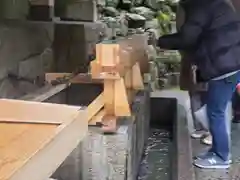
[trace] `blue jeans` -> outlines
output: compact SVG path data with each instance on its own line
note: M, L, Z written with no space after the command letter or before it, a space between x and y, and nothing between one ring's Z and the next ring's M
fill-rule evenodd
M228 102L232 101L231 100L237 84L240 80L240 72L237 73L224 79L218 80L211 80L209 83L206 102L207 104L207 113L209 120L210 133L212 134L213 140L211 151L215 152L218 156L224 160L227 160L232 157L230 157L231 138L230 137L230 127L229 129L230 124L229 120L225 118L225 113L227 106Z
M199 110L202 106L206 104L206 91L190 91L189 93L191 109L193 118L193 122L195 130L200 131L198 130L202 130L204 129L201 124L202 123L198 122L195 116L195 112Z

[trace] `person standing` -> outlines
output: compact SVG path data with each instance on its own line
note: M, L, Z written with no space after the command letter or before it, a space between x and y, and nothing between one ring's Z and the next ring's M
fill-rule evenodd
M201 124L197 121L194 112L195 112L201 108L205 103L205 99L207 87L207 83L197 83L196 80L195 76L196 68L195 70L191 59L195 57L190 52L184 51L180 51L180 53L182 57L181 65L180 80L180 89L183 90L188 91L190 99L191 112L193 120L194 130L195 128L194 132L191 132L191 137L195 139L202 139L203 144L211 145L212 143L212 138L209 132L205 130L204 129ZM180 30L186 19L186 15L184 10L180 3L177 10L176 17L176 25L177 31L181 31Z
M240 82L237 86L232 99L232 106L233 114L233 118L232 122L235 123L239 124L240 122Z
M186 13L186 20L179 32L163 36L158 39L158 47L165 49L184 50L192 53L195 57L190 60L199 68L199 75L202 80L203 81L208 83L208 88L206 94L207 116L209 120L209 126L212 137L212 147L206 152L199 154L194 161L194 165L198 167L207 169L212 168L216 169L229 168L231 163L231 155L230 148L231 144L229 123L225 115L228 102L230 102L236 86L240 79L240 22L237 14L229 3L225 0L181 0L181 5L184 9Z
M233 96L232 101L233 118L233 123L240 123L240 83L239 83L236 88L236 90ZM238 15L240 19L240 1L238 0L227 0L231 2L229 3L232 3L233 7Z

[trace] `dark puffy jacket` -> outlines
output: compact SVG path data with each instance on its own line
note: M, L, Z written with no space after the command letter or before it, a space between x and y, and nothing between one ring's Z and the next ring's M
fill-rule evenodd
M165 49L185 50L194 53L193 63L197 65L200 71L201 77L206 81L234 71L240 70L240 22L238 17L229 3L225 0L186 0L181 3L186 13L186 20L180 31L177 33L163 36L159 38L158 43L159 47Z

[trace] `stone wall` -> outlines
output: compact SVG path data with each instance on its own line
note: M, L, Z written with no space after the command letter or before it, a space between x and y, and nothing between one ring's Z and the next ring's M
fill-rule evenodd
M48 71L50 62L52 61L52 48L51 50L52 39L53 25L48 23L42 24L32 24L14 21L15 20L9 21L1 21L0 24L0 93L0 97L15 98L37 89L38 87L30 83L22 82L18 82L11 79L7 78L9 73L12 73L21 76L29 78L34 78L38 76L43 76L45 71Z
M61 23L55 24L52 22L24 22L18 20L25 20L29 18L29 15L40 12L44 14L43 6L53 4L53 0L16 0L1 0L0 3L0 82L0 97L9 98L17 98L33 91L37 90L40 86L24 81L17 81L7 78L10 71L17 75L33 79L37 76L43 76L45 72L71 72L80 67L84 73L87 71L89 62L88 56L94 52L96 42L98 41L99 33L100 31L104 31L104 26L98 25L85 26L80 24L73 24L75 25ZM61 0L58 0L56 5L61 4ZM79 2L75 1L71 3L81 3ZM36 9L30 9L34 7Z
M28 0L1 0L0 3L0 20L1 18L16 19L26 19L28 15L29 8L29 4Z
M98 17L97 16L96 1L92 0L72 0L68 1L64 0L59 0L55 2L55 16L58 17L65 19L69 19L87 21L96 21Z
M28 82L20 81L15 81L12 79L7 78L8 74L12 73L16 75L32 79L36 78L38 76L44 76L44 72L50 72L54 71L63 72L71 72L78 67L83 67L85 72L88 68L88 54L93 52L98 37L99 27L85 27L82 25L55 25L50 22L41 23L34 22L30 23L26 22L22 22L15 20L6 20L0 22L0 97L11 98L16 98L38 89L39 87Z

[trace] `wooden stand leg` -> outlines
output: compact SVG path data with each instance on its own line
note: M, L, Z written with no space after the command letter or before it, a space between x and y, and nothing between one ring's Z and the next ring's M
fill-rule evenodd
M116 122L115 109L114 110L115 104L114 100L115 88L115 80L104 80L104 108L105 114L102 120L102 130L106 133L112 133L116 132L116 128L117 126Z
M132 68L132 73L133 71L132 76L132 83L133 83L132 85L134 90L143 90L144 88L143 78L142 77L140 68L139 63L136 63Z
M131 89L132 88L132 84L134 83L132 83L133 77L132 79L133 75L132 72L132 68L129 68L126 72L124 79L125 85L125 86L127 89Z
M124 81L126 89L127 89L128 101L131 102L132 102L137 90L143 90L144 88L144 84L143 82L141 73L139 64L137 63L128 70L127 71L124 77Z
M118 116L131 116L131 114L130 103L129 105L127 90L124 83L124 79L122 78L120 79L115 81L115 106L114 104L115 110L115 115Z
M112 133L117 131L117 117L120 116L131 116L131 112L130 107L128 100L127 91L124 83L124 79L122 77L121 79L113 80L104 80L104 108L105 114L102 121L103 126L102 128L104 132Z

